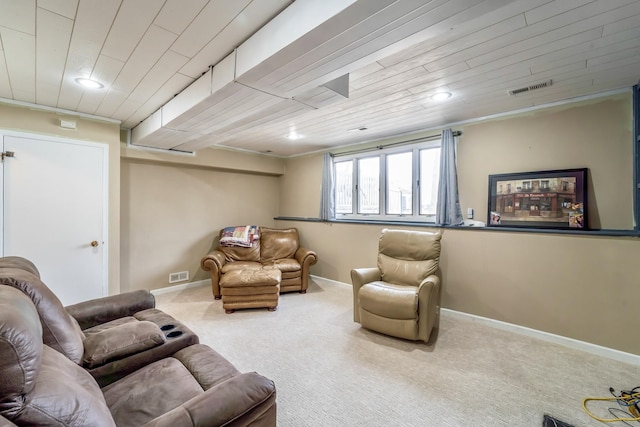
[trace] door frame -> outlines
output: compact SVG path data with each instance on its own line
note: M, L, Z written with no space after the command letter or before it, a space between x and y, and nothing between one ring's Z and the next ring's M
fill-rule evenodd
M4 138L7 136L34 139L50 142L73 144L101 149L103 153L103 174L102 178L103 192L103 201L102 224L103 234L102 238L103 242L102 255L102 292L104 296L109 295L109 250L110 246L109 241L109 145L105 143L89 141L77 139L65 138L57 136L16 131L0 128L0 151L4 151ZM0 257L4 255L4 167L0 165Z

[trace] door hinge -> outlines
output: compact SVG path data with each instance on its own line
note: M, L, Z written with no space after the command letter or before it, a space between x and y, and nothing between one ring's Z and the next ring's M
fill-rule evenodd
M15 153L11 151L5 151L0 153L0 162L3 162L6 157L10 157L13 158Z

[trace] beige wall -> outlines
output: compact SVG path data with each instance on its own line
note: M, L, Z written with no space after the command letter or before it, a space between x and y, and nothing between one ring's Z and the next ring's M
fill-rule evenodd
M640 289L638 285L640 249L637 238L511 232L500 230L456 229L447 227L444 232L441 266L443 278L442 306L448 308L528 327L640 355L640 341L633 339L622 325L638 323L640 316L632 304L640 299ZM632 146L630 93L458 127L463 133L458 146L460 196L463 208L472 207L477 211L476 219L485 220L489 174L545 169L589 167L591 176L593 213L597 225L613 229L629 229L633 227L632 204ZM348 283L350 270L355 267L374 266L379 233L384 226L294 221L276 221L279 227L297 226L304 244L318 253L319 261L312 269L312 274ZM318 154L287 160L280 215L307 217L317 216L320 196L302 195L319 184L322 156ZM298 197L307 200L305 207L294 202Z
M120 235L120 143L119 123L103 121L68 115L51 111L41 110L6 104L0 104L0 128L14 131L101 143L109 145L109 230L108 243L109 251L108 255L109 263L109 294L119 293ZM75 120L77 125L75 130L64 129L59 126L59 119Z
M121 214L122 244L121 289L125 291L140 289L157 289L169 286L168 277L171 272L190 271L190 282L209 278L200 268L200 259L217 245L217 232L225 226L245 224L274 225L273 218L278 215L279 199L279 177L271 174L245 173L221 171L215 168L168 163L143 161L127 158L122 161L122 210ZM227 167L234 167L232 163L227 163ZM272 158L266 158L268 164Z

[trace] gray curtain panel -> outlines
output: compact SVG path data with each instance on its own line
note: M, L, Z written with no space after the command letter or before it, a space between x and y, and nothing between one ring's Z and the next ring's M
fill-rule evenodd
M439 186L436 214L436 224L441 225L459 225L464 222L459 201L457 180L456 157L456 142L451 129L447 129L442 132L440 167Z
M329 153L325 153L323 157L323 167L322 186L320 220L327 221L335 218L334 193L334 184L333 161L333 155Z

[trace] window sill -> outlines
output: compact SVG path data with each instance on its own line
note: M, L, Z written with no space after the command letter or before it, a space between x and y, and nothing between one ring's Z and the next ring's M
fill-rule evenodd
M333 220L325 221L318 218L300 217L290 217L280 216L273 219L277 221L288 221L311 222L345 224L378 225L433 228L444 229L450 229L493 232L514 232L523 233L554 234L584 236L602 236L625 237L640 237L640 230L621 230L609 229L587 230L549 229L537 228L470 226L441 226L431 223L372 220Z

